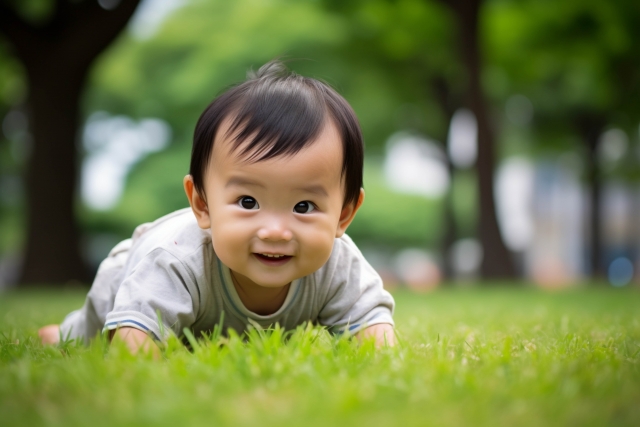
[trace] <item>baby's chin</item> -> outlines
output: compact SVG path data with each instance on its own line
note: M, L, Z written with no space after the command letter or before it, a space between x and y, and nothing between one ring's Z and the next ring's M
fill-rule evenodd
M247 274L240 273L232 268L230 268L232 275L238 280L258 287L275 289L284 287L288 285L299 277L297 277L278 275L270 278L268 274L257 275L249 273Z

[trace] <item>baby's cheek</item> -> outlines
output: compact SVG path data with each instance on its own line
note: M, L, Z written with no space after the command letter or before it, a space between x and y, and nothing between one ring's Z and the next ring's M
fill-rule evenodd
M316 233L309 233L307 236L307 253L308 261L314 264L313 268L314 272L316 270L326 263L330 256L332 251L334 240L334 236L325 232L318 232Z
M241 235L232 227L218 227L212 226L212 244L217 255L224 263L226 260L228 264L229 258L234 256L234 254L245 253L242 249L243 243Z

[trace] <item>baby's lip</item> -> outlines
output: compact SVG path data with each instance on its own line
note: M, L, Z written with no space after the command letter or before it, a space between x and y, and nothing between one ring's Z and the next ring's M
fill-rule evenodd
M291 255L281 253L271 252L256 252L253 254L261 255L266 257L273 258L290 257Z
M258 253L253 253L254 257L261 262L266 265L271 266L278 266L286 264L292 257L291 255L271 253L265 252Z

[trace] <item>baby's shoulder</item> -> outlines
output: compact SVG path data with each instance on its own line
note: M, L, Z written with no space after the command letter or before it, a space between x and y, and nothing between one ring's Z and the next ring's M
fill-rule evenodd
M334 243L332 252L329 262L333 261L337 263L348 260L354 258L358 259L363 258L363 256L360 250L353 240L345 233L341 237L334 239Z
M132 237L132 256L143 257L151 253L160 251L169 254L183 262L191 262L200 260L211 247L211 235L198 226L196 219L190 208L185 208L164 216L150 223L143 224L137 227Z
M341 276L346 273L354 264L358 264L364 261L364 257L357 246L347 234L343 234L340 238L335 238L331 254L326 263L318 270L314 274L316 281L325 283L338 273Z

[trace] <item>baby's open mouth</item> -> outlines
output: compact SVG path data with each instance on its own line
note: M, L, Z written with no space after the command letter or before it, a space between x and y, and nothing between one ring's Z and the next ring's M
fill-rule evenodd
M259 260L263 263L271 266L275 266L284 264L290 260L293 257L289 255L279 254L256 253L252 254Z

